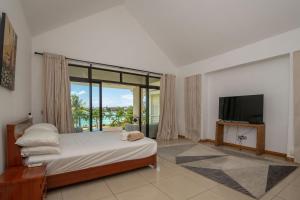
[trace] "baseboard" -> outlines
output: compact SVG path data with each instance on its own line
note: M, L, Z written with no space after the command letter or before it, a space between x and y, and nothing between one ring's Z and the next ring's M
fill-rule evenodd
M286 160L290 162L295 162L295 159L291 157L288 157L287 155Z
M268 150L265 150L265 154L266 154L278 157L285 158L287 161L294 162L294 158L288 157L287 154L282 153ZM223 145L226 146L234 148L238 148L238 149L251 151L255 152L256 150L256 148L240 145L226 142L225 143L224 141ZM204 139L199 141L201 143L209 143L214 144L215 142L215 140L209 139Z
M178 138L185 139L186 137L182 135L178 135Z
M214 140L208 139L201 139L200 138L199 143L210 143L214 144L216 142Z

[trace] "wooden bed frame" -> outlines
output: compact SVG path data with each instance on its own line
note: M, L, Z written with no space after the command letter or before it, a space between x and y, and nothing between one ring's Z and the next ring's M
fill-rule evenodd
M156 154L145 158L120 162L106 165L102 166L96 167L75 171L59 174L47 176L47 188L51 189L68 185L90 180L127 171L148 166L151 165L155 167L157 162L156 158ZM20 147L17 145L15 143L18 137L22 136L25 129L32 125L32 119L26 119L15 123L7 125L7 145L6 168L11 167L24 165L24 163L20 153Z

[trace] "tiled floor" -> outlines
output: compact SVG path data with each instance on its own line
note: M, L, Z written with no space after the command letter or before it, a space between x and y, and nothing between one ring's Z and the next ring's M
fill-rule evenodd
M126 173L72 186L50 191L47 195L46 200L172 200L186 200L184 199L197 200L250 200L251 198L201 176L167 161L159 159L159 165L158 169L145 168ZM300 200L300 169L298 169L276 186L261 199L263 200Z
M222 185L193 172L178 166L159 157L158 162L158 169L153 169L149 167L118 175L108 177L55 190L48 192L46 200L186 200L184 199L193 200L250 200L252 198ZM276 186L264 196L261 200L300 200L300 169L297 169L290 175ZM169 145L173 144L165 144Z

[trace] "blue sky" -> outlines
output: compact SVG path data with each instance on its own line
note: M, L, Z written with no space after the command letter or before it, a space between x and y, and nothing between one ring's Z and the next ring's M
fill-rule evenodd
M124 89L110 88L104 87L102 90L103 101L102 103L103 107L127 106L133 105L133 96L132 91L128 89ZM71 94L74 94L78 96L85 102L86 106L90 105L89 104L89 89L88 85L71 84ZM99 103L99 91L98 87L93 87L93 93L92 91L93 97L92 96L94 107L98 107Z

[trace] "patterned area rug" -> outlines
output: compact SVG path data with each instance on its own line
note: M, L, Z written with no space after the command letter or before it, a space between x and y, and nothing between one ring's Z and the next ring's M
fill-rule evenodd
M281 181L297 168L297 166L284 162L280 162L269 160L252 155L249 155L242 152L233 151L220 149L201 144L186 144L184 145L176 145L164 147L159 147L158 152L159 156L167 160L177 164L196 173L200 174L206 177L252 197L258 199L260 198L268 191Z

